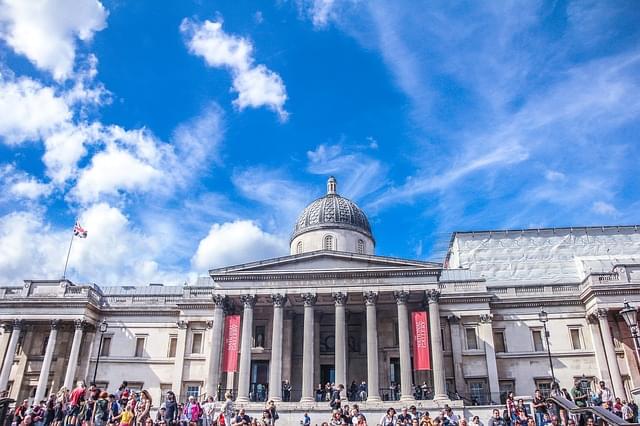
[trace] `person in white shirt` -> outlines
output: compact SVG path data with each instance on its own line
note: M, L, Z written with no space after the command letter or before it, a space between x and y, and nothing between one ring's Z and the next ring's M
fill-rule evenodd
M597 394L602 403L603 407L611 411L613 406L614 398L613 392L607 387L605 381L599 381L599 388Z

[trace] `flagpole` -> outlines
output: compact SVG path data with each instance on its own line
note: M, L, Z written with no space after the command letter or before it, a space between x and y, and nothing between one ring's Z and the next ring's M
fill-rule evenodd
M65 280L66 278L66 272L69 258L72 245L75 234L73 231L72 234L65 263L62 280Z

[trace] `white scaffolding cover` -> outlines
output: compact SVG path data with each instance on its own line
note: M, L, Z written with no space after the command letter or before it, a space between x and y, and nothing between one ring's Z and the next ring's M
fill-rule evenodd
M580 282L591 272L610 272L614 264L627 264L640 263L640 232L637 226L618 227L557 228L510 231L465 232L455 233L450 244L446 263L449 268L468 268L476 275L490 281L507 281L552 283L557 282Z

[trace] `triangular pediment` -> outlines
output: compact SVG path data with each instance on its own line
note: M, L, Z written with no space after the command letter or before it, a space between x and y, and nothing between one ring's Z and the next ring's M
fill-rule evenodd
M211 276L243 274L278 273L306 273L337 271L370 271L417 270L439 270L443 267L438 263L387 257L323 250L271 259L223 268L214 269L209 271Z

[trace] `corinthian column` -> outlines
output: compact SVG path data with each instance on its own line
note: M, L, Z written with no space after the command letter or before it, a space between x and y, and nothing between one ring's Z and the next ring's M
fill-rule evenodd
M85 322L80 319L74 321L75 329L72 344L68 363L64 381L64 386L68 389L72 389L74 382L75 375L77 367L79 355Z
M282 400L282 354L283 332L283 308L286 301L286 296L279 294L275 294L271 296L274 308L273 319L272 339L271 346L271 362L269 376L269 399L278 402Z
M625 392L621 377L619 366L617 361L617 357L608 321L608 310L600 308L596 311L598 319L606 356L611 378L613 390L616 397L623 399L625 398Z
M403 291L397 291L393 293L397 303L398 327L399 353L400 359L401 381L401 401L411 401L415 399L412 392L413 386L411 363L409 328L407 302L409 298L409 292Z
M251 354L252 344L253 310L256 299L255 295L244 295L240 298L243 303L244 307L242 322L242 328L240 360L238 380L238 395L236 401L241 403L249 401L250 383Z
M365 292L364 296L366 307L367 341L367 369L368 391L367 402L378 402L382 400L379 395L378 350L378 341L377 320L376 303L379 295L375 292Z
M43 360L34 400L38 404L45 396L46 390L48 383L50 369L56 342L59 320L51 320L51 330L48 338L45 355Z
M346 335L346 330L345 307L347 300L347 293L338 292L333 294L333 297L335 304L335 380L336 386L340 384L344 385L346 390L347 386L346 361L347 352L346 347L347 340Z
M218 294L213 296L214 307L213 314L213 321L211 327L211 343L209 355L207 362L208 367L207 372L207 377L206 392L208 396L214 395L217 401L221 395L217 395L217 388L220 381L220 362L223 334L224 312L224 304L227 297Z
M10 340L8 346L6 350L4 361L0 375L0 391L7 390L8 382L10 374L13 364L19 338L23 324L22 320L17 320L13 322L13 327Z
M314 333L315 328L314 323L314 307L317 300L317 295L310 293L306 293L302 295L304 303L304 325L303 356L302 381L302 393L301 402L305 403L314 402L314 391L313 387L314 369L314 342L315 338Z
M432 364L434 395L434 400L448 400L445 387L445 380L444 363L442 347L442 339L441 335L439 307L440 291L436 290L428 290L426 293L428 301L428 305L431 334L430 332L431 340Z

